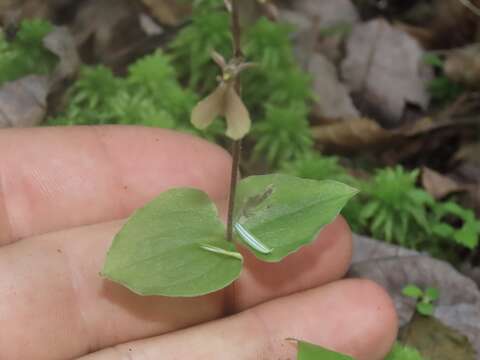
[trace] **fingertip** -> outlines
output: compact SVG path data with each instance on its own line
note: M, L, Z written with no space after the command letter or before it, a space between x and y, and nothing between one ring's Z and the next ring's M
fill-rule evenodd
M343 288L342 290L345 298L350 299L348 312L350 315L351 326L356 328L350 335L350 339L340 346L342 350L352 355L356 360L382 360L391 348L397 336L398 326L398 320L396 310L393 301L384 288L372 281L365 279L347 279L338 284Z
M370 342L366 347L367 348L376 350L368 359L368 360L383 359L385 355L389 352L393 344L397 337L398 331L398 317L395 306L392 299L384 288L372 281L368 280L361 280L361 286L365 288L364 291L369 293L371 298L370 306L364 304L365 308L368 308L372 321L370 336L369 338ZM363 359L367 360L365 356Z

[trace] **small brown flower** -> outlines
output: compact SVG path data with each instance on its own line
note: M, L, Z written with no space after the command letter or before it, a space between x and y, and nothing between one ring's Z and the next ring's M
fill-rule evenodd
M227 127L226 135L233 140L238 140L244 137L250 131L251 123L249 112L235 89L236 76L244 69L252 65L250 64L232 62L227 64L224 59L220 54L214 52L212 56L214 60L222 69L223 74L221 78L218 87L208 96L197 104L192 112L191 120L193 125L199 129L206 129L214 120L218 116L226 117Z

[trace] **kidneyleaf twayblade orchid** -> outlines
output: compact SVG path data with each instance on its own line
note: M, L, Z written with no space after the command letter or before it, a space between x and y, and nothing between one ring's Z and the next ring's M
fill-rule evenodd
M213 53L212 57L217 64L222 68L222 76L219 84L215 90L208 96L197 104L193 110L191 120L193 125L197 128L202 130L207 128L214 120L218 116L226 117L227 127L226 135L233 140L238 140L244 137L250 131L251 123L249 112L238 94L235 86L236 78L240 72L251 65L247 63L240 63L233 61L227 64L222 56L217 53Z

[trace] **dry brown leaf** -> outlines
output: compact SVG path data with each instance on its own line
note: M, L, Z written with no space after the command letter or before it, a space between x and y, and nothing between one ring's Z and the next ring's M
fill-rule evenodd
M30 75L15 81L6 84L0 88L0 127L29 127L39 124L43 119L46 113L47 97L50 87L50 83L47 76Z
M402 24L401 27L420 42L425 48L432 49L448 49L463 46L479 40L477 34L480 34L480 25L479 16L473 12L462 3L462 1L468 1L476 7L480 9L480 0L440 0L436 1L432 1L433 5L433 13L428 19L426 26L421 27Z
M471 134L472 128L476 127L476 119L447 119L443 121L435 121L431 118L425 117L415 122L393 130L384 129L376 122L367 118L355 119L348 121L312 127L313 136L319 146L328 148L332 150L347 151L380 147L385 149L385 158L396 163L406 157L414 156L419 151L437 149L431 147L454 135Z
M444 70L447 77L456 82L463 84L468 87L473 88L480 88L480 44L473 44L473 45L451 52L447 57L444 66Z
M327 28L339 24L349 23L352 24L359 22L359 15L356 8L350 0L338 0L334 1L328 0L296 0L292 2L292 7L295 11L310 17L316 17L320 19L321 25L322 27Z
M75 41L67 27L54 27L56 28L43 39L43 46L53 53L59 58L59 62L52 76L52 82L55 84L60 82L67 78L73 78L77 73L80 67L81 63L75 44Z
M329 61L326 57L320 54L314 54L309 58L308 69L313 78L313 86L316 99L313 110L316 117L330 119L350 119L359 117L359 113L353 104L352 100L345 85L339 81L335 65Z
M428 193L432 195L436 199L441 199L454 192L466 191L468 189L458 182L431 169L427 167L423 167L422 170L422 178L421 176L422 185Z
M87 62L98 62L110 65L115 65L120 64L125 61L130 50L145 39L146 35L141 26L139 14L140 12L135 3L128 0L86 0L79 9L76 15L71 28L73 34L80 53Z
M342 64L342 75L350 89L356 96L363 108L361 110L373 116L389 127L399 126L407 104L414 104L425 110L428 106L430 98L426 85L432 78L432 69L423 62L424 52L416 40L401 30L392 26L384 20L379 19L355 25L347 41L347 56Z
M480 143L474 143L472 144L466 144L460 147L458 151L454 156L454 161L457 161L470 162L476 165L480 166Z
M22 0L0 0L0 15L5 23L10 21L9 17L13 14L17 15L21 18L46 18L51 17L54 11L55 1Z
M335 123L331 125L314 127L312 129L314 139L320 144L326 146L333 146L345 149L356 149L383 144L392 139L395 135L391 132L384 129L374 121L366 118L362 118L349 121Z
M176 0L142 0L143 4L148 7L153 17L155 17L161 24L170 26L174 26L178 25L190 14L191 10L191 6L187 5L187 2L180 2Z

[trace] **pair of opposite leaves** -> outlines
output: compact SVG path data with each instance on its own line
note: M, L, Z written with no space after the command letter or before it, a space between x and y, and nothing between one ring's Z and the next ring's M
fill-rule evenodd
M239 277L244 260L234 244L225 239L225 226L218 216L216 207L203 191L187 188L178 188L163 193L134 214L115 237L107 256L101 275L123 285L139 295L157 295L177 297L190 297L203 295L222 289ZM235 242L247 246L259 259L269 262L277 262L315 239L320 230L335 219L350 198L357 193L356 189L335 181L317 181L276 174L249 177L238 183L234 221L269 250L263 251L248 246L239 233L235 233Z

